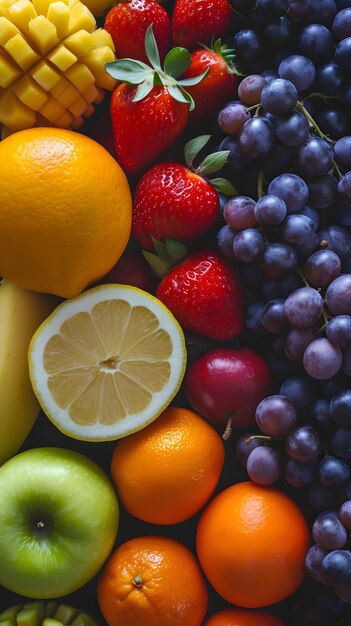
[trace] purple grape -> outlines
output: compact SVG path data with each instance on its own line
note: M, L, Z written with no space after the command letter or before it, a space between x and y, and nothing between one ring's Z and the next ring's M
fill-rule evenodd
M325 557L328 553L328 551L317 544L314 544L308 551L305 560L305 566L308 574L316 581L324 585L332 585L331 581L328 578L325 574L322 569L322 563Z
M246 121L238 136L239 146L244 155L250 159L254 159L261 158L267 155L273 144L275 135L272 123L268 120L262 117L257 117Z
M304 329L292 328L286 337L285 349L285 353L289 360L296 362L302 361L304 353L307 347L311 342L315 340L315 332L313 328Z
M303 92L311 87L315 79L315 75L316 71L313 62L307 57L300 55L293 55L284 59L280 64L278 68L278 73L281 78L290 81L296 88L299 93Z
M335 430L335 424L332 419L330 413L330 401L326 398L321 397L316 400L312 405L310 410L311 420L311 424L315 427L317 431L322 433L328 435Z
M324 209L333 205L337 198L337 180L332 174L324 174L324 175L308 180L309 195L308 204L317 209Z
M334 550L326 555L322 563L322 570L334 584L351 583L351 552L348 550Z
M335 159L340 167L347 170L351 168L351 136L344 136L336 142L334 147Z
M278 335L282 333L287 330L288 326L284 313L284 299L275 299L270 301L266 304L261 316L261 322L263 326L266 330L272 334Z
M350 378L351 378L351 345L347 345L343 350L342 356L343 360L342 367L343 372Z
M351 500L346 500L341 506L339 512L339 517L344 526L349 530L351 530Z
M306 371L311 377L320 380L325 380L333 377L340 370L342 363L342 354L340 348L334 345L326 338L319 338L309 344L304 354L303 360L303 364Z
M330 442L330 447L333 454L339 458L349 462L351 461L351 430L346 428L340 427L335 432L332 436Z
M315 229L313 221L307 216L294 213L286 217L282 223L279 230L283 240L293 245L299 245L309 240L313 234Z
M330 413L332 418L338 425L347 427L351 427L351 389L346 389L340 391L333 396L330 402Z
M274 483L279 479L281 472L281 463L279 454L275 449L269 446L263 446L259 447L256 447L248 456L246 469L251 480L260 485L270 485Z
M308 287L303 287L296 290L286 298L284 309L286 318L290 325L296 328L303 329L307 329L313 327L318 321L322 313L323 307L323 300L319 292L312 288Z
M298 488L304 488L312 484L315 474L315 463L300 463L290 458L288 458L285 464L284 469L284 477L287 483L293 487Z
M341 267L341 263L340 259L333 251L326 249L322 250L318 250L307 259L304 268L304 274L307 281L311 284L317 287L324 287L329 285L339 274Z
M335 550L344 547L347 540L347 533L345 528L334 512L324 512L317 517L312 527L312 535L315 542L323 548L327 550Z
M297 43L300 52L309 58L315 63L319 65L327 61L332 56L333 46L333 38L329 29L322 25L318 24L310 24L302 29L298 37Z
M242 230L243 229L252 227L257 224L254 213L256 202L250 198L245 196L235 196L229 199L224 208L223 216L228 225L234 229Z
M321 176L327 173L331 167L334 157L334 151L330 144L325 140L318 137L311 137L301 145L297 147L297 164L301 172L305 175L309 177Z
M334 38L336 42L340 42L341 40L351 36L351 8L345 8L338 12L335 17L333 23L332 27L332 31Z
M264 248L261 268L264 275L274 280L279 280L285 277L293 270L297 267L297 255L293 247L288 244L282 243L270 243Z
M319 463L317 471L317 477L320 483L324 485L337 488L347 484L350 479L350 469L347 463L331 455L326 455Z
M301 286L301 280L298 274L294 272L291 272L279 279L272 279L265 277L263 278L261 288L263 297L268 301L269 300L277 298L285 298L293 291ZM262 267L262 272L269 271L269 264L267 264L267 268ZM277 270L278 274L280 272L278 264ZM294 257L296 260L296 252Z
M337 508L338 502L336 494L334 489L324 486L319 483L315 482L310 485L308 492L308 498L311 505L316 511L324 512L326 510L331 510Z
M295 408L291 401L286 397L282 395L273 395L267 397L258 404L255 417L257 425L264 434L273 437L284 437L296 426L297 420L297 416Z
M254 215L258 223L267 226L275 226L281 223L287 215L287 208L285 202L276 196L272 195L266 195L259 199L254 210Z
M218 113L218 124L221 129L224 133L231 134L236 134L240 131L243 126L245 122L251 119L251 114L243 104L235 102L230 102Z
M351 208L351 171L348 171L338 183L338 193L341 200L346 207Z
M261 94L261 102L263 107L266 111L275 115L279 115L287 113L293 109L298 99L298 93L295 86L291 81L278 78L267 83L264 87Z
M304 415L316 398L317 392L315 382L307 376L293 376L286 379L280 387L279 394L288 397L294 405L299 415L299 416Z
M347 257L351 254L351 234L344 227L334 224L330 224L329 226L319 231L319 240L321 243L324 242L323 247L327 247L338 255L341 260L345 259Z
M289 146L297 146L305 142L309 136L309 123L306 117L300 112L294 110L286 114L279 116L275 124L275 131L278 138L281 142Z
M250 262L255 260L261 256L264 250L265 246L264 238L260 232L253 228L248 228L241 231L235 236L233 244L234 255L239 261L246 262Z
M288 213L294 213L302 209L306 205L309 194L309 190L307 185L301 177L290 173L286 173L278 176L273 179L268 186L267 193L270 194L275 195L283 200L286 204Z
M336 278L328 287L326 294L326 299L329 310L335 315L351 315L351 274L345 274Z
M239 461L242 466L246 467L248 457L252 450L256 448L264 445L264 441L259 437L255 437L255 433L244 433L246 434L240 435L236 443L236 454Z
M285 449L289 457L301 463L307 463L315 460L319 456L321 449L321 440L316 430L308 424L297 427L289 433L285 440Z
M225 225L217 232L216 239L216 245L218 252L228 260L234 260L235 258L233 247L234 237L236 236L237 232L233 230L229 225Z
M351 63L351 36L341 40L337 47L335 51L335 61L343 70L348 71Z

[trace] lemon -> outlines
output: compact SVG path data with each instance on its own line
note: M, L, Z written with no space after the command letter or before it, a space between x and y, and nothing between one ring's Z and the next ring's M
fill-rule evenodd
M155 297L135 287L113 284L105 284L86 291L76 297L61 303L36 331L29 346L29 366L31 380L35 394L48 417L62 432L76 439L98 441L117 439L139 430L155 419L169 404L181 385L186 365L186 350L183 332L178 323L168 309Z

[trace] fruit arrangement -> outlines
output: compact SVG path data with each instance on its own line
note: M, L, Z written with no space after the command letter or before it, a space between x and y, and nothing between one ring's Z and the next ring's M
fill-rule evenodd
M124 2L81 0L0 0L0 329L0 626L283 626L351 626L351 1L347 0L130 0Z

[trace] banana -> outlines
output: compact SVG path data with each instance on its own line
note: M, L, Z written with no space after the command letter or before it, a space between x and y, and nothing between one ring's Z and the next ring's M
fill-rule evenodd
M15 286L3 279L0 283L0 465L13 456L18 450L29 433L40 411L40 406L33 392L29 376L27 352L30 340L32 336L41 323L52 311L58 305L58 298L49 295L31 292Z

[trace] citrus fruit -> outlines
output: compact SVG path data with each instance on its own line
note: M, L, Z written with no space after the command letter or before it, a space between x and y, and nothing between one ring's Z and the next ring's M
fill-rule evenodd
M122 254L130 236L132 205L130 189L124 172L110 154L97 142L77 132L51 128L34 128L12 134L0 143L0 179L4 182L0 187L0 275L16 285L30 290L50 293L66 298L77 295L89 284L107 273Z
M184 373L186 361L186 352L182 330L167 308L153 296L137 288L123 285L110 284L98 286L60 304L35 332L29 347L29 368L33 388L42 407L53 423L65 434L78 439L99 441L119 438L140 429L157 417L168 405L180 386Z
M113 455L111 467L112 477L121 500L127 511L136 517L150 523L159 524L174 524L189 518L200 510L210 498L216 486L223 467L225 454L223 441L212 425L193 411L177 407L169 407L151 424L144 429L118 442Z
M99 606L108 626L200 626L203 622L208 603L207 589L199 566L194 556L184 545L173 539L159 536L142 536L128 541L118 547L108 560L99 579L97 591Z
M203 626L284 626L283 622L277 617L271 613L260 611L252 611L243 609L229 608L221 611L212 616L205 622Z
M294 592L302 582L305 572L304 561L310 540L308 526L299 508L286 494L275 488L256 485L251 482L242 482L225 489L208 504L199 521L196 540L198 558L205 574L216 591L226 600L240 607L255 608L267 606L282 600Z

